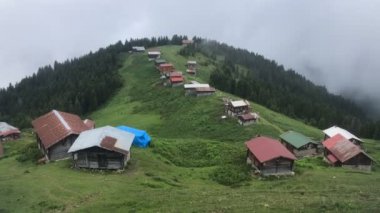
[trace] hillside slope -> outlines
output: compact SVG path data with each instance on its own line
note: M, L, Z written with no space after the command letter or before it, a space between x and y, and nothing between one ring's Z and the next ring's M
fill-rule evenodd
M365 173L355 172L338 168L329 168L318 158L308 159L297 162L296 176L277 180L254 178L233 187L229 187L218 184L210 177L218 170L228 170L231 166L240 169L238 165L244 165L245 153L244 142L257 134L268 135L276 138L281 132L291 129L301 132L316 139L321 139L322 135L319 130L253 103L253 109L259 112L262 118L258 124L246 127L240 127L234 119L220 120L223 113L222 97L235 97L219 91L215 96L198 98L186 97L182 88L167 88L160 85L159 75L145 54L124 54L125 60L123 66L119 71L125 82L123 88L106 104L91 115L99 127L105 125L128 125L147 130L153 139L152 145L149 149L132 148L132 160L125 173L84 171L71 169L70 161L61 161L39 166L29 163L19 163L16 159L22 147L35 141L33 135L28 131L23 134L23 139L17 142L7 143L5 147L8 156L0 160L0 211L37 212L42 211L61 212L126 212L146 211L151 212L233 212L262 211L305 211L309 212L334 211L362 211L373 212L380 208L379 187L380 189L380 172ZM178 55L179 46L166 46L161 48L164 58L172 62L178 69L183 70L187 59ZM213 69L211 61L202 55L193 56L200 64L200 77L194 79L205 82ZM368 141L366 145L370 153L379 161L380 144L376 141ZM186 76L188 80L194 78Z

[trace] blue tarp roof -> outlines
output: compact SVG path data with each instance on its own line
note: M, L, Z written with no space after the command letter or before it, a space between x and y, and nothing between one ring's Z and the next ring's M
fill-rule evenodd
M149 145L151 141L151 137L148 135L146 131L137 129L131 127L125 126L122 125L122 126L115 127L117 128L124 131L129 132L135 135L134 142L133 140L133 145L144 148L148 146Z

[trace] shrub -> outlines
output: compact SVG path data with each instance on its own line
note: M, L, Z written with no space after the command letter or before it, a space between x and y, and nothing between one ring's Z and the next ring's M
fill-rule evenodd
M249 168L246 166L240 166L228 164L226 165L220 166L215 169L210 175L210 178L220 184L228 186L240 186L242 182L247 181L251 179L251 175L249 172Z
M20 162L24 162L28 161L35 162L42 157L43 157L41 152L40 151L37 147L35 143L30 143L20 150L18 154L20 155L15 159Z

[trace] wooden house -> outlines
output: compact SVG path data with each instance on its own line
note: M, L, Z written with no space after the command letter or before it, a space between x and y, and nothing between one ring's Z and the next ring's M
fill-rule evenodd
M195 88L195 96L199 97L202 96L208 96L212 95L216 92L215 88L211 87L197 87L199 88Z
M79 168L102 169L124 169L130 158L130 149L134 139L135 135L131 133L109 126L98 128L82 132L67 152L72 154L74 165L74 167Z
M168 76L171 71L172 73L175 69L173 65L169 63L163 63L165 64L160 64L159 66L159 70L162 75L164 75Z
M215 88L209 86L211 85L207 84L202 84L194 81L190 84L185 84L184 87L185 91L185 95L190 95L199 97L200 96L208 96L213 94L216 92Z
M163 64L167 63L165 59L156 59L154 62L155 65L158 70L160 68L158 67L162 64Z
M259 117L257 113L245 113L247 114L243 114L238 116L238 120L239 124L243 126L247 126L253 124L257 121Z
M21 133L19 129L13 126L12 126L5 122L0 122L0 141L15 140L19 138Z
M196 69L197 67L197 62L195 61L187 61L187 69Z
M169 75L168 82L170 86L174 87L178 86L183 85L184 81L184 76L183 78L182 72L173 72L169 73Z
M187 46L185 45L193 44L193 40L185 39L183 40L182 41L182 45Z
M265 176L274 175L293 175L294 165L294 161L297 158L278 141L274 139L267 137L260 136L252 139L246 142L247 152L247 163L253 167L256 171Z
M59 111L53 109L52 111L34 120L32 123L37 139L37 144L39 148L45 156L45 160L50 161L58 160L63 159L70 157L70 156L67 152L80 133L87 130L91 129L82 121L78 115L73 114Z
M344 129L337 126L333 126L327 129L323 130L323 132L325 135L324 140L325 138L325 140L334 136L338 134L342 135L344 137L353 143L357 145L362 146L363 141L359 138L348 131Z
M145 47L143 46L133 46L132 48L132 52L145 52Z
M293 131L289 131L280 135L280 139L282 144L291 152L297 157L312 156L317 154L318 148L318 143L314 141L310 138L300 133Z
M248 101L244 100L239 100L237 101L228 101L228 103L226 105L226 111L228 115L232 116L236 116L248 113L250 112L250 104Z
M161 52L159 51L149 51L148 53L148 57L149 61L153 61L159 58L160 58Z
M329 138L323 142L325 160L332 166L340 166L355 169L367 171L371 171L372 165L374 161L371 157L358 146L350 141L341 134L338 134L330 138Z

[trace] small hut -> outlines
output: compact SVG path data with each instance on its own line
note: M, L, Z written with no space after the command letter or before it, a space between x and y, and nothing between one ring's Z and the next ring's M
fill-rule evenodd
M171 72L170 74L169 72L169 77L168 81L169 85L172 85L170 86L174 87L178 86L183 85L184 81L184 79L182 73L183 72Z
M149 61L153 61L159 58L160 58L161 52L159 51L149 51L148 54Z
M12 126L5 122L0 122L0 141L15 140L19 138L21 133L19 129L13 126Z
M132 52L137 52L135 53L140 52L145 52L145 47L143 46L133 46L132 48Z
M228 101L227 105L226 106L226 110L228 115L232 116L236 116L248 113L250 112L250 104L248 101L244 100L239 100L237 101Z
M155 65L158 70L160 68L158 67L162 64L163 64L167 63L165 59L156 59L154 62Z
M173 65L169 63L163 63L165 64L160 64L159 66L159 70L161 74L162 75L169 76L169 75L170 72L174 72L175 69Z
M247 152L247 163L251 165L254 169L260 173L265 176L274 175L293 175L294 164L294 160L297 158L290 152L278 141L274 139L267 137L260 136L252 139L246 142Z
M44 154L47 161L52 161L68 158L71 156L67 152L80 133L87 130L91 129L81 119L78 115L73 114L59 111L53 109L52 111L32 121L32 123L37 139L37 144L42 153Z
M123 169L126 165L130 158L130 149L135 136L131 133L109 126L99 128L82 132L68 151L72 155L74 163L74 167L79 168L104 169Z
M329 138L322 143L324 147L324 153L325 159L330 165L335 166L340 166L355 169L367 171L371 171L372 165L374 161L369 155L360 148L360 146L356 145L340 134L338 134L330 138Z
M216 90L208 84L202 84L197 82L193 82L190 84L185 84L184 87L185 91L185 95L193 95L198 97L199 96L208 96L214 94Z
M323 130L323 132L325 135L325 140L334 136L338 134L342 135L343 137L347 139L353 143L357 145L362 146L363 141L359 138L348 131L344 129L337 126L333 126L327 129Z
M280 135L280 139L282 144L291 152L296 156L299 157L312 156L317 154L318 143L314 141L310 138L300 133L293 131L289 131Z
M186 46L190 44L193 44L193 40L185 39L183 40L182 41L182 45Z
M239 124L243 126L247 126L253 124L257 121L259 117L257 113L245 113L247 114L243 114L238 116L238 120Z

